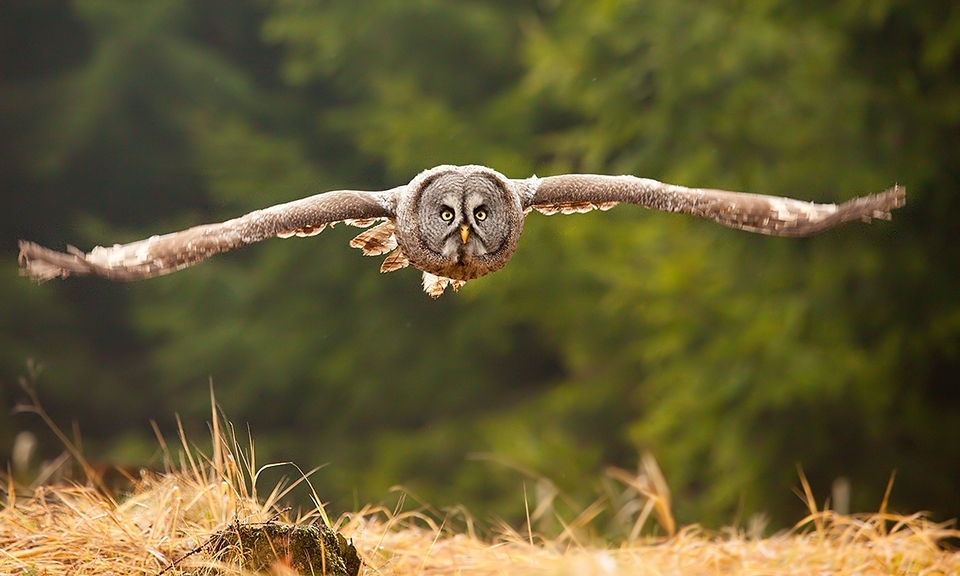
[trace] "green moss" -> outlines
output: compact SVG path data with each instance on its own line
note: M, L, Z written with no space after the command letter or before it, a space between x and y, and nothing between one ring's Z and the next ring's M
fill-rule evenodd
M265 571L280 562L302 574L323 574L343 576L358 576L361 563L353 544L337 532L325 526L301 526L271 523L246 525L235 524L213 535L206 546L216 560L224 562L238 562L244 570Z

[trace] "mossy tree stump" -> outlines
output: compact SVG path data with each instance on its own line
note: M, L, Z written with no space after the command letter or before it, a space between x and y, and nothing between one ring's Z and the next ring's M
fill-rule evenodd
M205 547L216 561L230 563L237 562L244 571L266 571L280 563L304 575L323 574L335 576L359 576L361 561L353 544L337 532L327 526L306 525L302 526L274 523L252 524L247 525L236 523L218 532L212 536Z

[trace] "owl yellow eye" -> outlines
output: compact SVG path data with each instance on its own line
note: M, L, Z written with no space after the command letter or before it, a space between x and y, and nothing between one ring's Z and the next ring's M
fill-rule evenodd
M452 221L454 217L454 213L451 209L447 208L443 208L440 213L440 216L443 221L448 222Z
M483 208L477 208L474 213L474 216L477 221L483 221L487 218L487 213L485 209Z

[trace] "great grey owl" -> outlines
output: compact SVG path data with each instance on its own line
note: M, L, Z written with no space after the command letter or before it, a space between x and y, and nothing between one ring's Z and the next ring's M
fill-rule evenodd
M167 274L195 264L215 254L274 237L311 236L338 222L364 227L381 222L358 235L350 244L370 256L388 254L380 269L385 273L411 265L422 271L424 291L437 298L448 285L457 289L470 280L500 269L510 260L521 234L526 214L535 209L545 214L585 212L594 209L606 210L621 202L704 217L730 227L769 235L806 236L851 220L890 219L890 211L905 204L905 189L897 185L882 193L855 198L841 204L817 204L787 198L708 189L687 188L638 177L570 174L543 178L511 179L492 169L478 165L458 166L444 165L423 171L408 184L380 192L342 190L328 192L259 210L221 223L204 225L127 244L95 248L87 254L71 246L63 254L26 241L19 242L21 273L40 281L77 274L92 274L115 280L135 280Z

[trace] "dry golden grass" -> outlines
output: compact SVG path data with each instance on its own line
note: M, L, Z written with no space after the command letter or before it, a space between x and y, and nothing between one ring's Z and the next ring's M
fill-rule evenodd
M331 524L355 543L365 565L360 574L565 574L704 574L960 574L960 554L941 548L944 539L960 537L960 531L929 522L920 515L904 516L886 513L848 516L817 510L804 480L811 514L791 532L760 539L733 530L715 534L692 525L660 538L635 537L651 512L665 533L670 531L669 497L651 460L646 462L644 473L632 478L621 471L611 473L636 492L637 529L625 544L600 545L586 536L597 511L590 506L557 537L547 540L503 526L498 536L477 537L469 518L457 518L460 528L423 509L401 513L375 506L342 516ZM178 463L166 474L144 476L129 495L116 500L92 482L87 485L40 486L26 493L8 481L0 491L0 574L186 574L212 564L202 553L193 553L214 533L234 523L256 523L274 520L297 523L330 522L320 504L306 514L291 518L277 505L289 488L278 487L264 496L255 491L257 468L252 450L240 452L232 433L224 434L215 416L212 457L201 457L183 440ZM239 566L222 565L220 574L240 574ZM279 563L272 572L282 574L291 572Z

